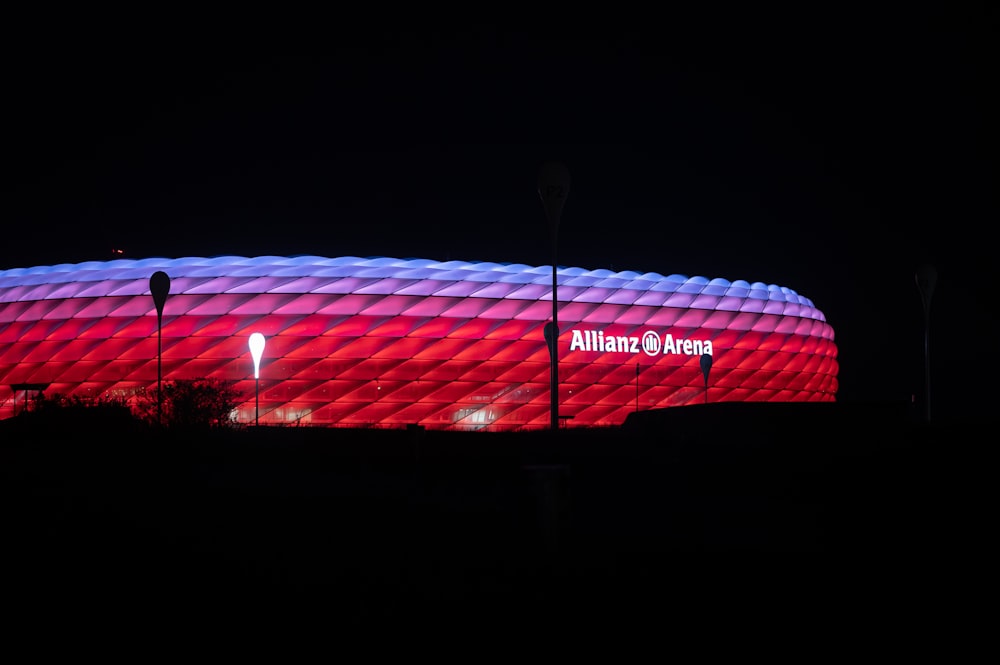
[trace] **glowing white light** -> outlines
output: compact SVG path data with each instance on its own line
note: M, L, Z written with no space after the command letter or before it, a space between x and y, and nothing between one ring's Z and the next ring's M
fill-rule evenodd
M249 347L253 358L254 366L254 373L255 379L259 379L259 367L265 344L265 339L262 333L256 332L249 337Z

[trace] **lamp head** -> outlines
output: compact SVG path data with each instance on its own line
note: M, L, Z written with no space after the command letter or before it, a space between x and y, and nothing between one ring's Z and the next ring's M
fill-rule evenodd
M251 334L249 341L249 346L252 356L254 364L254 373L255 379L259 379L259 368L261 359L265 344L265 339L262 333L256 332Z

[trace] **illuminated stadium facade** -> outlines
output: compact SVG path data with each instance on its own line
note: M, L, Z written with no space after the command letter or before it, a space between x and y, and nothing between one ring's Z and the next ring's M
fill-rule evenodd
M535 429L550 425L550 358L543 331L552 314L551 266L380 258L298 256L114 260L0 271L0 419L22 411L33 389L70 396L127 398L158 385L158 338L162 340L162 381L203 378L232 380L246 400L233 416L238 422L254 423L258 399L260 425L399 426L418 424L430 429ZM630 412L712 401L832 402L836 399L838 363L833 329L810 301L785 287L720 279L562 267L558 269L558 322L559 411L567 427L621 425ZM149 278L160 270L171 278L160 327ZM257 384L247 340L257 331L267 339ZM703 354L712 355L707 394L700 361Z

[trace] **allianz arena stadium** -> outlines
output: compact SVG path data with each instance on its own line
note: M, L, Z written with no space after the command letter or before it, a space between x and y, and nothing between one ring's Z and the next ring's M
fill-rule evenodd
M551 422L550 357L544 331L552 316L552 266L389 258L246 256L106 261L0 270L0 419L22 412L36 394L129 398L162 382L201 378L230 380L246 399L231 416L239 423L396 428L416 424L435 430L506 430L548 428ZM785 287L738 280L561 267L557 271L558 340L558 414L565 427L620 426L631 412L709 402L835 402L838 366L833 330L810 300ZM161 320L151 293L151 276L158 271L170 278ZM257 377L248 341L258 331L266 339Z

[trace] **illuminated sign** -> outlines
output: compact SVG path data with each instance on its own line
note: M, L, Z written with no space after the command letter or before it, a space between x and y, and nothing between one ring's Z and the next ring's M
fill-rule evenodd
M651 330L647 330L640 336L609 335L605 336L603 330L572 330L569 351L593 351L607 353L624 353L635 354L641 351L650 356L678 354L700 356L704 354L713 355L713 346L711 340L683 339L675 340L672 334L666 333L661 341L659 334Z

